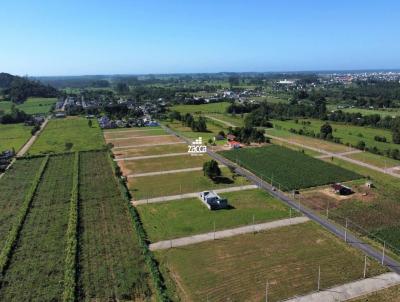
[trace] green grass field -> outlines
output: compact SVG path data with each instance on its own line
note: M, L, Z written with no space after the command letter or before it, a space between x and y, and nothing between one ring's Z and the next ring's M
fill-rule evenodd
M143 156L158 155L172 153L180 153L187 152L188 148L187 144L174 144L170 145L151 146L145 147L138 147L123 149L119 149L113 150L113 152L116 158L134 157L139 156Z
M0 124L0 152L5 150L9 150L14 148L16 152L26 143L31 136L31 132L32 126L26 126L23 124Z
M261 190L246 190L237 192L223 193L220 196L227 199L231 208L223 210L211 211L197 198L187 199L155 204L142 205L137 207L149 238L152 242L203 233L209 232L213 231L215 222L216 231L240 226L253 224L253 215L255 223L266 222L279 219L289 218L289 208L284 205L279 201Z
M201 192L199 191L249 184L245 178L237 176L234 179L228 168L221 168L222 176L217 183L211 181L208 177L204 176L203 171L182 172L178 173L150 176L129 178L128 186L135 200L163 196L175 195L183 193Z
M317 186L332 183L350 180L360 178L360 175L348 170L340 168L330 164L311 157L306 155L301 152L292 150L287 148L275 145L256 148L247 148L221 152L222 155L234 162L238 163L266 180L273 180L275 186L280 185L282 189L287 190L297 189Z
M9 266L5 273L0 290L0 301L60 301L62 297L66 239L66 233L68 220L69 202L71 195L74 156L68 155L51 157L32 202L31 208L24 223L16 246L12 254Z
M392 143L392 136L391 131L383 129L379 129L375 128L355 126L354 125L329 122L333 129L333 136L341 139L341 142L345 144L348 143L352 145L356 146L359 141L364 141L367 147L370 148L377 147L381 152L388 149L399 148L399 145ZM299 120L299 123L296 123L292 120L286 121L282 121L274 120L274 127L281 127L282 129L287 131L291 128L298 130L303 129L309 131L313 131L316 133L320 133L320 128L324 121L314 120ZM374 141L374 136L381 136L387 138L387 143ZM301 122L303 121L308 121L312 123L309 125L302 125Z
M211 122L207 122L207 127L208 131L206 132L195 132L191 130L191 128L181 125L183 124L179 121L169 122L163 122L163 125L164 124L182 136L183 136L190 139L196 139L201 136L203 140L206 144L209 139L213 139L218 133L220 130L226 131L226 127L216 123Z
M106 139L111 139L111 140L115 139L124 138L136 137L145 136L150 136L154 135L156 136L166 134L164 130L165 129L159 128L148 128L150 129L142 130L135 130L129 131L123 130L125 131L111 131L103 132Z
M363 153L358 153L352 154L345 156L354 159L382 168L387 168L391 167L398 166L400 165L400 161L390 158L383 156L382 156L367 152L361 152Z
M221 102L217 103L206 104L194 105L176 105L171 107L170 110L173 111L178 111L182 114L189 113L195 114L193 113L224 113L226 112L226 108L228 107L230 103L226 102Z
M80 157L80 179L79 192L80 198L79 219L80 223L79 278L79 301L109 301L113 300L126 301L144 301L146 297L152 296L149 282L149 278L143 256L137 243L138 239L130 215L115 181L106 152L81 152Z
M189 154L175 156L167 157L163 157L147 159L120 161L119 164L127 174L138 173L155 172L164 171L182 169L198 167L203 167L204 162L212 160L208 155L197 156L193 156Z
M378 114L382 116L382 117L389 116L399 116L400 114L400 110L395 108L383 109L376 109L356 108L343 108L345 109L340 109L341 111L351 113L360 113L363 115L367 115ZM329 105L327 109L331 111L334 110L338 110L336 105Z
M6 238L13 225L20 207L21 207L25 196L31 187L34 178L44 158L35 158L33 159L25 159L17 160L12 166L4 175L0 180L0 252L2 248Z
M98 122L93 122L93 126L89 128L87 119L78 117L71 117L63 119L54 119L50 120L47 126L33 145L29 150L29 154L38 154L55 153L69 151L78 151L100 149L104 146L104 141L102 133L97 123ZM73 144L69 146L68 144Z
M265 301L265 287L268 279L269 285L269 291L268 301L277 301L297 295L305 294L317 290L318 267L321 266L321 289L327 288L362 278L364 259L364 255L347 245L312 222L303 224L285 227L256 234L249 234L179 248L155 252L169 287L170 295L174 301L241 301ZM386 271L377 262L370 260L368 264L368 276L373 276Z
M29 114L45 114L49 113L54 104L57 102L57 98L47 98L33 97L29 97L24 103L16 105L16 109L17 108ZM8 101L0 101L0 110L2 110L6 113L11 111L11 106L12 108L13 103Z

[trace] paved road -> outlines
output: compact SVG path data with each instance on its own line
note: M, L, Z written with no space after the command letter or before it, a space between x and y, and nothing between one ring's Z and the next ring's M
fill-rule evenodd
M383 251L378 250L357 237L350 232L345 232L344 228L341 227L328 220L324 217L318 215L313 211L303 206L296 200L288 197L283 192L277 191L274 187L260 179L260 178L243 168L239 167L229 160L209 150L207 152L211 157L227 166L235 167L235 172L245 177L249 180L275 197L279 199L294 209L299 211L312 220L339 238L344 240L347 234L347 241L350 245L387 266L388 268L397 273L400 273L400 263L388 256L383 257ZM170 133L176 135L189 143L189 140L178 135L172 130L166 127L163 128Z
M147 144L139 144L124 146L114 147L112 148L116 150L123 149L129 149L134 148L147 147L156 146L171 145L180 144L184 144L187 142L171 142L169 143L165 143Z
M149 245L150 250L160 250L190 245L202 242L215 240L216 239L226 238L244 234L263 231L286 226L304 223L310 220L306 217L294 217L296 218L283 219L265 223L251 225L230 229L220 231L212 232L201 234L185 237L162 241L157 242Z
M272 136L267 133L266 135L271 138L280 141L294 145L311 150L321 153L322 153L328 157L335 157L351 163L371 169L382 173L388 174L394 177L399 178L400 178L400 174L397 174L389 170L377 167L378 166L371 165L345 156L340 153L334 153L324 150L305 145L300 143L294 142L288 139L280 138L281 137Z
M144 136L135 136L129 137L113 138L106 138L107 141L112 141L123 140L138 139L143 138L147 138L152 137L150 138L165 137L170 136L172 135L168 135L162 134L164 135L154 135L148 136L150 135Z
M131 174L127 175L128 178L139 177L152 176L157 175L170 174L181 173L186 172L199 171L203 170L203 167L196 167L192 168L189 168L173 170L161 171L153 172L141 173Z
M189 154L188 152L184 152L182 153L178 153L160 154L156 155L138 156L134 157L118 158L113 160L116 161L128 161L137 160L148 159L164 157L168 157L181 156L185 155L188 156Z
M381 275L349 283L318 292L303 296L290 299L284 301L289 302L331 302L344 301L362 296L396 285L400 284L400 275L393 273L387 273Z
M138 200L134 200L130 202L134 205L138 205L151 203L155 203L164 202L183 199L190 198L194 198L199 196L199 192L193 192L191 193L186 193L177 195L167 196L158 197L146 199ZM257 185L245 185L241 186L229 187L228 188L212 190L216 193L222 193L233 192L252 189L258 189Z

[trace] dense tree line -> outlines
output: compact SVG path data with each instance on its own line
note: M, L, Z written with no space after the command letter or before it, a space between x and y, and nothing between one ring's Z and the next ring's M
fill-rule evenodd
M258 143L263 143L267 141L266 137L265 136L265 130L252 127L238 127L234 128L230 127L229 129L228 127L228 134L232 134L236 137L235 140L245 144L249 144L253 142Z

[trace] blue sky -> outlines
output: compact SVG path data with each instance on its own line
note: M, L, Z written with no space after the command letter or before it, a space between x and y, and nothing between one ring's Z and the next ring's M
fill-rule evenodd
M2 2L0 12L0 71L23 75L137 74L144 73L170 73L234 71L277 71L363 69L387 69L400 68L400 1L341 0L329 1L307 0L278 1L262 0L162 0L156 1L112 0L63 0L15 0Z

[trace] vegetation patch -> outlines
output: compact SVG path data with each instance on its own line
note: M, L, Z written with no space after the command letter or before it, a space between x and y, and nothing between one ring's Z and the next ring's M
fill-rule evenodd
M26 126L23 124L0 124L0 152L6 150L10 150L14 149L17 152L28 140L31 136L31 132L32 128L31 126Z
M79 246L79 300L142 300L151 296L148 271L142 251L138 243L138 236L134 231L128 209L122 199L121 194L109 164L107 152L81 152L80 157L79 194L79 219L80 223Z
M258 223L266 222L279 219L289 218L289 208L274 198L263 191L259 190L247 190L235 192L218 194L223 198L227 198L230 207L226 209L211 211L197 198L187 199L155 204L142 205L137 207L150 241L154 242L162 240L170 239L208 232L213 232L215 223L215 229L219 230ZM296 216L293 210L293 216Z
M318 268L321 267L321 290L337 285L353 281L362 278L364 265L364 255L310 221L304 224L290 226L255 234L249 234L188 246L183 249L179 248L156 252L156 256L167 279L170 291L170 296L176 300L191 301L201 301L205 297L212 301L265 301L265 292L266 282L269 282L269 291L268 301L277 301L297 295L301 295L317 290ZM382 273L386 270L373 260L368 260L367 277Z
M188 147L187 144L173 144L169 145L154 146L144 147L138 147L123 149L117 149L113 150L113 153L116 158L123 158L130 157L145 156L165 154L178 153L183 153L188 151Z
M332 183L346 181L354 179L361 178L361 175L353 172L319 160L306 155L301 152L289 149L279 146L275 145L257 148L247 148L221 152L221 154L236 163L243 166L265 180L272 181L277 187L280 183L281 189L288 190L317 186Z
M101 131L96 121L89 127L87 119L79 117L71 117L63 119L51 119L34 144L29 150L29 154L56 153L70 151L82 151L87 150L100 149L104 147L104 140Z

